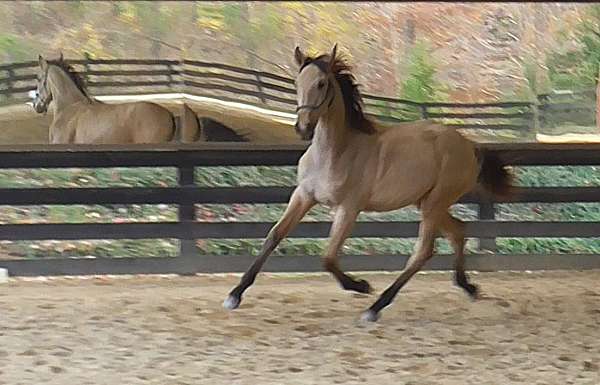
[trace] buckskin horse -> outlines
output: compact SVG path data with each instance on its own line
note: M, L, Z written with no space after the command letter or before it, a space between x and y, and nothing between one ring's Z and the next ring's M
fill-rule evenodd
M479 187L491 194L502 196L511 193L512 174L493 154L477 149L474 144L454 129L428 120L387 125L373 122L363 114L361 94L347 63L336 55L337 44L331 54L308 58L297 46L294 58L299 68L296 79L297 95L297 115L296 130L303 139L313 141L298 162L298 183L282 217L268 233L261 252L222 305L228 309L236 309L240 304L243 293L252 284L269 255L315 204L320 203L332 207L335 211L327 250L323 260L324 268L332 274L344 289L368 294L372 289L367 281L354 278L343 272L338 263L338 253L361 211L389 211L416 204L422 214L419 230L419 242L401 274L361 316L364 321L377 321L382 309L390 304L399 291L424 265L433 256L435 239L440 232L450 241L456 255L454 282L475 299L479 289L470 282L465 272L465 223L449 214L449 208L465 194Z
M53 119L49 129L49 142L53 144L112 144L157 143L179 140L183 142L193 142L199 139L201 133L196 114L184 103L181 127L177 131L174 117L169 110L157 104L148 102L132 102L113 104L104 103L89 96L80 77L63 59L62 54L58 60L46 60L40 54L39 59L40 70L33 105L36 112L45 114L51 107L53 114Z

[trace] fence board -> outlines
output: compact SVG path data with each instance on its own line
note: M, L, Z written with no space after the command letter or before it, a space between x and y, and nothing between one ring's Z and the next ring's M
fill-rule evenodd
M0 78L0 84L7 84L12 82L23 81L31 80L35 80L37 79L37 75L33 74L29 75L16 75L12 77L6 78Z
M36 85L30 85L32 86L21 87L17 87L6 89L0 89L0 95L9 95L21 93L25 93L36 89Z
M85 71L85 75L90 76L162 76L175 75L181 72L174 69L159 69L141 70L137 69L135 70L91 70Z
M278 96L261 93L257 91L240 89L240 88L229 86L221 84L211 83L201 83L189 80L185 80L184 83L186 85L191 85L200 88L204 90L216 90L249 96L255 97L259 99L263 97L266 99L275 101L286 104L295 105L297 100L290 98L283 98Z
M464 124L444 123L446 126L451 127L458 129L467 129L490 130L504 130L521 131L525 131L529 129L528 125L504 124L489 124L485 123L477 124Z
M256 204L287 203L294 187L211 187L184 186L180 187L145 187L131 188L127 187L107 188L8 188L0 189L0 205L53 205L80 204L85 205L108 204ZM597 202L600 198L600 187L531 187L515 189L515 194L508 198L495 200L499 203L522 203L529 202L542 203ZM459 202L471 204L481 201L475 194L467 194Z
M530 119L533 115L530 113L465 113L440 113L428 112L429 118L433 118L470 119Z
M54 145L50 147L45 145L0 146L0 169L15 168L39 168L42 164L45 168L128 167L171 167L191 165L196 166L251 166L255 165L278 166L294 166L307 148L306 144L277 145L246 143L233 144L213 143L184 145L140 145L132 146L122 145L112 146L94 145L90 146L80 145ZM479 143L477 147L497 155L508 164L519 166L550 165L600 165L600 144L550 144L532 143L528 144L506 143Z
M192 239L212 238L219 239L241 239L264 238L269 230L276 223L264 222L235 222L217 223L198 222L192 223L160 222L150 223L124 223L46 224L6 224L0 226L0 240L42 240L47 239L62 240L85 239L142 239L165 238ZM559 222L471 221L467 223L466 233L467 237L482 238L507 237L572 237L583 238L600 236L600 222ZM393 222L357 222L352 231L352 237L391 238L404 238L417 237L419 222ZM328 238L330 222L302 222L287 236L291 238Z
M183 61L184 64L193 66L202 67L214 68L252 75L254 76L259 75L259 76L276 80L289 84L294 84L294 80L288 77L286 77L267 72L260 71L239 67L226 64L218 63L213 63L201 61L193 60L187 60L187 59Z
M255 86L259 86L281 92L293 95L296 95L296 90L292 88L285 87L271 83L250 78L243 78L235 76L220 73L208 72L203 72L187 70L183 70L182 74L187 76L199 78L219 79L233 82L242 84L246 84Z
M182 274L205 273L243 273L254 258L247 256L218 256L204 255L193 259L155 257L151 258L97 258L93 259L65 258L57 259L45 258L38 260L16 260L2 261L1 265L9 271L12 276L38 276L42 270L46 276L110 274ZM596 255L579 254L575 255L564 254L544 255L519 255L495 254L479 255L467 255L467 270L490 271L527 270L556 270L575 269L579 270L600 269L600 258ZM376 255L364 256L344 255L341 260L347 272L372 271L380 271L384 265L387 270L402 270L408 258L406 255ZM268 259L263 269L266 272L323 272L321 259L317 256L286 256L285 258L275 257ZM454 258L448 255L437 255L426 263L423 270L453 270Z

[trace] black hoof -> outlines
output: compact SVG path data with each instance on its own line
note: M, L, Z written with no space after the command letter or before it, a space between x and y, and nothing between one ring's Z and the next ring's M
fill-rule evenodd
M463 273L457 273L455 276L455 284L462 288L470 297L474 300L478 298L479 290L477 286L473 284L469 283L468 277Z
M362 279L356 280L353 279L347 282L343 286L344 289L354 291L360 293L368 294L372 292L373 290L369 283L365 280Z
M366 294L372 293L373 290L369 283L365 280L361 279L356 281L356 289L355 291Z
M230 295L226 299L223 303L223 307L228 310L233 310L239 307L239 306L241 302L241 298Z
M379 319L380 315L379 313L372 310L368 310L362 313L360 318L362 322L375 322Z
M466 292L472 300L474 300L478 299L479 295L479 287L473 284L468 283L461 287L466 291Z

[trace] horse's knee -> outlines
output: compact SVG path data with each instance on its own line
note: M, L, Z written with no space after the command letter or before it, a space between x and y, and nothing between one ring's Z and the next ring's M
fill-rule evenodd
M273 251L281 241L283 237L280 235L275 231L274 231L270 233L269 233L265 239L263 243L263 253L269 253Z

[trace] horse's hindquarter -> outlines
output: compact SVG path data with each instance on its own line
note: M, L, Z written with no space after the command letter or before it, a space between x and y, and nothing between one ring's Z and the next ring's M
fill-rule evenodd
M135 131L131 134L135 143L154 143L170 141L173 137L175 130L173 116L169 110L157 104L148 102L138 102L130 104L127 118L128 126L135 127Z

